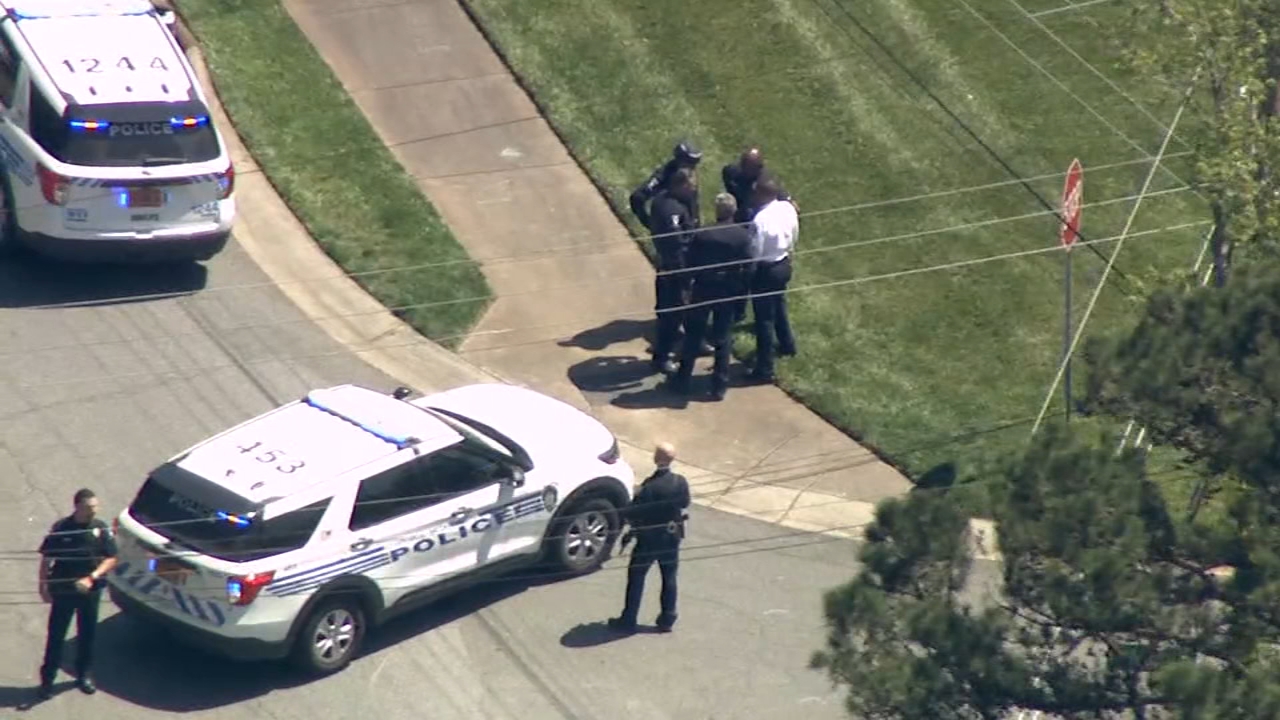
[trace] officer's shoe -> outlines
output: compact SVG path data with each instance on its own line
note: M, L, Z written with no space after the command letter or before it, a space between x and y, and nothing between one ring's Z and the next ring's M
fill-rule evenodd
M633 620L629 621L621 617L610 618L607 622L608 627L616 631L630 634L637 632L637 623Z
M660 615L655 622L658 633L668 633L672 632L676 619L675 617L667 617Z
M37 701L43 702L52 698L53 694L53 683L42 683L39 687L36 694Z
M709 399L716 402L722 401L725 399L727 392L726 388L721 387L719 388L713 388L708 395Z
M87 695L95 694L97 690L96 685L90 678L84 677L85 678L80 678L76 681L76 685L81 692Z
M716 349L715 346L708 342L703 342L700 347L699 352L700 356L708 356L713 355Z
M668 359L658 359L656 358L651 361L651 367L657 372L665 374L674 374L677 370L677 366Z

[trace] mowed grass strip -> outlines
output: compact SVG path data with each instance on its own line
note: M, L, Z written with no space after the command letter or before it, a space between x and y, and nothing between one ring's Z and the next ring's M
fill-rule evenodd
M177 7L201 46L227 112L257 163L316 241L348 273L406 267L410 269L354 277L372 295L424 335L454 348L488 305L486 281L416 185L383 144L350 97L277 0L180 0ZM429 270L412 267L436 263ZM445 304L395 310L430 303Z
M1085 203L1082 229L1090 240L1120 234L1138 193L1149 164L1114 165L1154 155L1162 138L1161 127L1048 38L1013 0L889 0L869 6L849 0L647 0L465 0L622 216L630 218L625 195L686 134L706 150L702 179L705 216L719 184L719 169L750 142L762 143L771 164L800 202L804 216L790 302L801 355L781 362L781 383L805 403L916 474L941 461L959 460L962 474L985 451L1022 443L1061 360L1063 257L1055 253L868 282L855 279L1050 246L1056 242L1058 221L1048 214L957 230L946 228L1043 212L1040 201L1018 184L871 208L843 210L846 206L1009 180L1010 176L850 20L859 20L1011 166L1028 177L1063 172L1074 157L1085 165ZM1087 327L1090 336L1131 322L1141 281L1174 269L1190 269L1204 232L1187 230L1137 238L1126 244ZM1124 8L1118 2L1045 17L1043 21L1149 112L1171 119L1176 105L1127 74L1105 28L1123 28ZM1203 201L1181 187L1190 173L1186 155L1172 158L1150 188L1171 191L1144 201L1131 229L1137 232L1205 218ZM1105 261L1082 247L1073 253L1075 317L1082 315ZM1042 197L1057 205L1062 176L1030 183ZM931 230L946 231L849 247L837 246ZM750 336L742 334L739 354L752 353ZM1175 139L1169 153L1186 152ZM1107 257L1112 244L1096 246Z

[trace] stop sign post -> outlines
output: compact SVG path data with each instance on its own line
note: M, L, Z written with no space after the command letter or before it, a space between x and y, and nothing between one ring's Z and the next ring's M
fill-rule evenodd
M1080 222L1083 193L1083 169L1079 159L1073 159L1068 169L1061 198L1059 239L1064 251L1064 331L1063 335L1064 393L1066 418L1070 418L1072 401L1071 382L1071 370L1069 354L1072 335L1072 271L1071 250L1079 235Z

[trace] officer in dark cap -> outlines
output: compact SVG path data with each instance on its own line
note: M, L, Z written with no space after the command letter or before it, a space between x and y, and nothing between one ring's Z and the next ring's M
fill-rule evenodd
M673 147L672 157L659 167L640 185L630 194L630 206L634 214L646 228L651 228L649 203L661 192L668 187L670 181L677 170L683 169L695 171L702 158L702 151L687 141L681 141ZM691 211L696 225L699 220L698 200L695 192Z
M660 192L653 201L651 218L654 248L658 259L655 286L657 318L657 331L653 347L652 366L657 372L670 373L676 369L670 358L678 340L684 315L682 308L688 301L692 278L684 269L690 235L697 227L692 209L697 200L697 187L695 177L689 169L679 168L673 174L666 189Z
M102 591L105 586L105 576L115 567L118 549L110 527L97 517L98 499L91 489L82 489L74 495L74 513L54 523L40 546L39 589L41 598L51 605L44 658L40 673L39 700L51 698L55 678L60 666L64 641L73 615L77 622L76 684L83 693L93 694L96 688L90 676L95 633Z
M753 271L753 236L746 226L732 222L737 206L734 196L722 192L715 199L717 224L699 230L693 237L689 247L687 265L694 274L690 305L685 314L686 333L678 372L673 379L672 389L681 393L688 392L694 365L705 337L713 347L715 359L712 377L712 399L723 400L728 387L729 365L732 352L732 327L739 298L744 298L749 288Z
M675 449L669 442L658 443L654 453L655 472L643 482L624 514L630 529L623 541L624 547L633 537L636 544L629 563L624 606L621 615L608 621L609 627L624 632L635 632L647 573L653 562L658 563L661 575L660 613L655 624L662 633L671 631L677 619L677 578L680 544L684 536L685 512L691 502L687 479L672 471L670 467L676 456Z

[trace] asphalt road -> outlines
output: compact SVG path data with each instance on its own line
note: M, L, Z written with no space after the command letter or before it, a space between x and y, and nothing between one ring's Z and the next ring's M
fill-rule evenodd
M122 617L104 600L96 669L100 693L87 698L73 690L24 712L21 717L141 720L180 711L211 718L309 718L589 720L620 717L636 720L682 720L804 717L809 720L844 717L839 699L820 674L806 669L808 657L821 643L820 593L854 572L852 544L695 507L681 574L681 618L675 634L616 638L596 624L618 611L624 578L618 560L591 577L537 586L515 579L488 585L405 618L378 634L374 647L340 675L304 684L280 666L233 665L171 644ZM11 717L33 690L47 612L34 593L35 547L53 519L69 511L70 497L82 485L96 489L108 514L128 503L146 470L193 442L326 383L355 382L388 389L395 384L308 324L234 244L204 270L78 269L38 263L0 264L0 524L0 627L10 628L0 660L0 716ZM657 572L653 572L642 621L656 616ZM127 301L124 297L177 292L175 297ZM286 320L268 327L239 327Z

